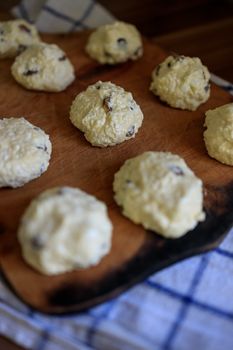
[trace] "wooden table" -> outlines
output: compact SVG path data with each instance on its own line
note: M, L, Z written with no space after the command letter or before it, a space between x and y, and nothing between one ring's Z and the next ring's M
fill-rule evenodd
M233 17L223 19L204 25L198 26L159 36L152 38L156 43L170 52L176 52L181 54L200 57L204 63L208 66L209 70L233 83L233 35L232 37L233 29ZM6 339L0 336L0 349L7 350L18 350L22 349ZM0 20L9 18L9 14L0 11Z

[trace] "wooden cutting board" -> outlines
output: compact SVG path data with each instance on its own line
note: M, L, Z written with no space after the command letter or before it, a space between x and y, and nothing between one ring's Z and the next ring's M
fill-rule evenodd
M10 286L21 299L34 308L47 313L62 313L82 310L97 304L114 296L141 280L150 274L186 257L205 251L217 245L223 238L233 223L233 175L231 167L223 165L208 157L203 140L204 111L232 101L232 97L212 84L210 99L195 112L183 111L171 108L160 102L149 90L151 70L168 55L163 50L146 40L144 44L145 50L143 58L135 62L130 62L112 67L100 65L92 60L85 54L84 49L88 33L81 34L45 36L45 41L58 44L65 50L75 67L77 79L66 91L59 93L47 93L27 91L13 80L10 71L12 60L0 61L0 116L18 117L23 116L36 125L44 129L51 137L53 148L52 159L48 171L39 178L18 189L0 189L0 261L2 270ZM53 186L76 186L107 203L110 216L114 226L113 241L111 252L101 262L98 266L53 277L44 276L31 269L22 259L16 233L21 215L32 199L42 191ZM113 200L112 185L114 174L125 160L148 150L161 151L170 151L183 157L187 163L204 182L205 192L204 205L208 218L195 229L182 238L175 240L167 240L151 232L147 232L139 225L134 224L121 215L120 209ZM92 147L85 139L82 133L73 127L69 120L69 108L74 97L87 86L99 80L111 81L132 92L135 99L142 109L145 118L142 126L135 138L116 146L103 149Z

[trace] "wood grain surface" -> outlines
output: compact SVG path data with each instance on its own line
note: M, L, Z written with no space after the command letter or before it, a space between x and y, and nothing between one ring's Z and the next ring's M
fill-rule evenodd
M43 312L58 313L83 310L116 295L153 272L186 257L211 248L219 243L233 223L232 182L232 168L221 164L207 156L203 141L203 133L204 111L232 101L232 97L217 87L212 85L210 99L195 112L183 111L171 108L160 102L148 89L152 69L168 54L148 40L144 40L145 54L140 60L112 67L98 65L83 52L88 33L76 34L44 37L45 41L57 43L65 50L75 67L77 79L67 90L61 93L48 93L27 91L15 82L10 74L11 60L0 61L0 81L2 88L0 92L0 116L23 116L36 125L43 128L50 135L53 146L52 160L48 171L39 178L18 189L1 189L0 214L1 235L0 240L0 263L9 284L21 299L33 307ZM42 191L48 188L61 185L76 186L106 202L114 225L113 242L111 253L104 258L98 266L53 277L42 276L25 264L21 256L16 234L21 215L32 199ZM206 221L184 237L175 241L162 238L125 219L113 199L112 186L113 176L125 160L148 150L161 151L170 151L180 155L203 181L205 186L205 208L207 215ZM136 101L140 104L145 118L142 126L135 138L116 146L103 149L92 147L85 139L82 133L73 127L68 118L71 101L81 91L98 80L111 81L132 92Z

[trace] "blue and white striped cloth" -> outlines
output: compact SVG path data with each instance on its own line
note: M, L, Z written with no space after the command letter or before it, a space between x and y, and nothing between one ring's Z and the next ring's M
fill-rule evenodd
M17 299L7 287L0 274L0 333L22 346L29 349L38 350L163 350L233 350L233 230L232 230L220 247L209 253L186 260L157 273L118 297L112 300L81 314L65 316L47 316L32 310ZM91 24L91 9L99 6L91 1L61 0L38 1L37 0L23 1L23 6L14 9L14 13L36 22L41 31L43 19L50 18L51 23L43 27L45 31L52 30L52 23L59 22L55 31L66 31L100 24L97 19ZM233 94L233 86L212 74L212 80ZM78 17L74 17L74 3L88 6L85 11L83 6ZM110 21L111 17L108 13L105 21ZM72 2L73 11L67 10ZM99 8L100 13L106 13L103 8ZM62 2L66 12L62 10Z

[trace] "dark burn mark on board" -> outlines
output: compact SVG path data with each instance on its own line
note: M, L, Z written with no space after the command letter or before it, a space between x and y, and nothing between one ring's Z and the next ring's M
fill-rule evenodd
M120 285L129 283L131 275L131 269L137 269L138 264L144 261L144 258L150 245L147 241L142 246L137 255L133 256L130 261L121 265L116 268L114 268L103 276L98 279L95 284L89 285L88 286L81 283L77 283L73 281L69 283L63 283L57 288L51 292L48 293L47 296L48 303L52 306L56 307L56 306L65 308L70 307L84 303L86 308L90 306L96 298L100 298L105 296L107 294L112 292ZM148 233L148 237L149 236L155 237L155 234ZM158 239L160 241L162 240L159 236Z
M74 283L65 283L47 295L49 304L54 305L66 307L76 304L94 297L95 293L93 293L93 289L89 287L79 286Z

